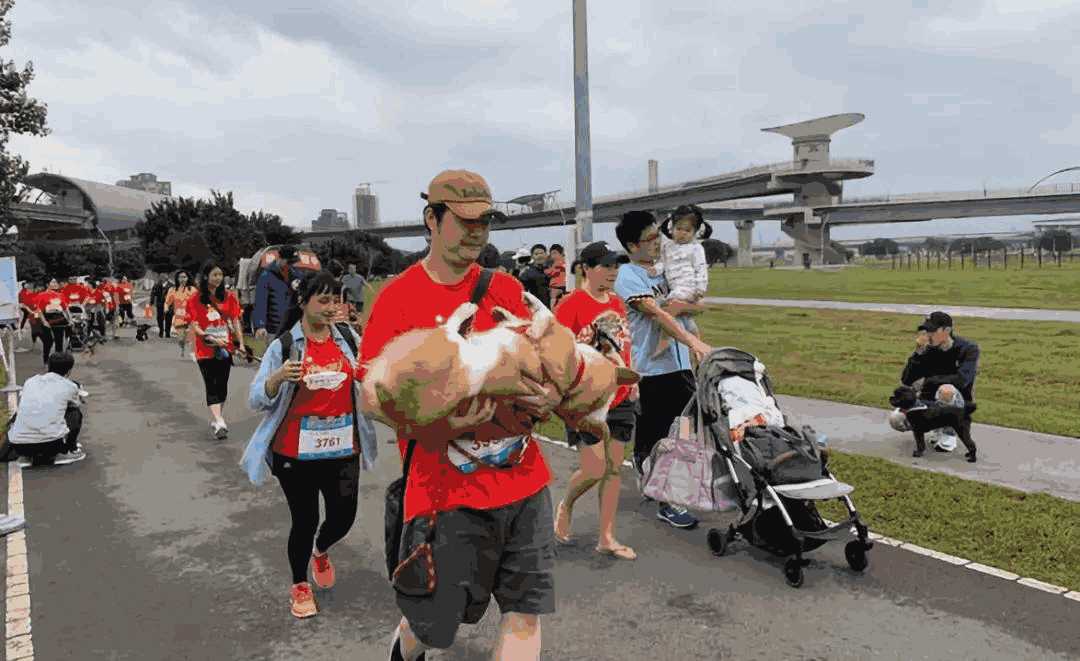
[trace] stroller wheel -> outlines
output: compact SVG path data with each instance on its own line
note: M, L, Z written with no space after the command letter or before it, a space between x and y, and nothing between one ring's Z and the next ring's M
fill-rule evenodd
M845 547L845 556L851 569L857 572L861 572L865 570L869 563L867 552L867 546L861 541L855 540L848 543Z
M726 552L729 541L729 535L722 531L712 527L708 532L707 537L707 542L714 555L721 558Z
M804 581L803 561L795 558L790 558L785 564L784 569L784 573L787 584L794 588L798 588L802 586Z

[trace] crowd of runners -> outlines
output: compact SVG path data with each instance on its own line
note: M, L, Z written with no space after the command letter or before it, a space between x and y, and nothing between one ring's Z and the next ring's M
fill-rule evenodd
M598 241L585 246L569 269L578 284L567 294L562 246L536 246L516 269L484 256L490 232L501 221L484 178L457 169L438 174L421 197L431 248L425 257L385 284L361 326L365 280L338 262L307 273L293 269L295 250L286 249L260 273L251 330L269 341L248 392L248 405L263 416L242 454L241 465L254 485L275 477L291 515L285 554L290 571L289 602L293 616L306 619L319 613L313 588L332 589L338 574L329 550L349 533L357 513L360 473L373 469L378 454L373 417L357 393L371 363L391 343L417 330L437 328L465 303L476 304L472 331L489 331L508 315L525 320L533 317L525 292L552 306L555 320L571 330L579 344L615 346L618 360L641 377L636 384L619 386L607 414L608 439L567 427L567 442L578 449L579 462L557 502L549 491L552 474L533 429L561 403L550 396L473 397L444 418L425 425L402 424L395 429L403 474L385 493L386 564L402 617L390 644L389 659L425 659L425 650L450 648L461 623L478 623L493 597L503 614L495 659L538 659L541 646L541 616L555 611L555 546L574 544L574 506L594 487L600 500L595 552L631 562L639 555L615 534L623 458L630 451L640 483L644 462L695 394L694 366L711 352L694 323L708 282L701 241L710 232L699 208L679 207L662 223L648 210L625 213L615 229L623 254ZM154 282L143 315L156 318L160 338L176 338L181 358L193 358L204 382L211 436L225 440L229 430L222 413L235 354L246 351L244 314L221 265L210 261L195 274L182 270ZM53 451L73 450L79 423L69 415L81 389L67 379L73 364L63 348L73 306L83 306L103 336L105 322L132 323L133 286L123 279L84 282L52 280L23 290L19 299L35 340L40 339L49 376L41 385L58 398L52 417L57 430L66 418L72 430ZM656 517L676 529L692 529L699 522L690 512L673 504L656 502ZM926 378L922 344L905 378ZM951 333L951 319L934 319L925 330ZM943 336L926 342L953 344Z

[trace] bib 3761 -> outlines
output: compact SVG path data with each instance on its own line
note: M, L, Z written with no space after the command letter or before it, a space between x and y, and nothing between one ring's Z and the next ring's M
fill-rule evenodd
M346 457L354 455L353 434L353 415L350 413L342 416L330 417L306 416L301 418L297 459L302 460L311 460Z

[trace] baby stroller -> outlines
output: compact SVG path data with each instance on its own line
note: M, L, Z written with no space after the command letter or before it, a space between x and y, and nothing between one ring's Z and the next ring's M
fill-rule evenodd
M827 452L820 449L818 436L809 426L796 431L777 406L765 366L752 355L734 348L715 349L698 368L696 404L700 409L700 422L706 442L712 441L728 474L716 470L716 487L726 490L742 516L725 531L710 529L706 540L716 556L722 556L737 537L781 557L788 557L783 570L788 585L800 588L804 579L803 567L809 565L803 554L849 534L852 527L858 538L845 545L845 556L851 569L861 572L868 567L867 553L873 545L850 497L853 487L836 480L827 467ZM850 517L829 527L816 510L815 500L841 499Z
M88 344L90 329L89 330L90 319L83 306L79 304L71 304L68 308L68 312L71 320L70 333L70 346L72 350L83 350Z
M105 340L98 329L94 315L86 311L81 304L72 304L67 308L71 319L70 336L70 346L73 351L88 352L93 355L96 345Z

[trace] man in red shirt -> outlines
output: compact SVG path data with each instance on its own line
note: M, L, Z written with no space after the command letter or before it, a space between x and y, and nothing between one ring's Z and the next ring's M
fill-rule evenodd
M399 447L404 454L411 438L416 441L406 477L403 530L394 581L398 605L404 616L396 632L390 659L422 660L426 649L451 647L460 623L478 623L493 595L503 614L497 658L540 658L540 615L554 612L553 547L553 514L549 491L550 471L525 419L546 416L539 403L499 403L526 409L524 415L511 416L518 425L508 438L503 415L495 425L496 402L477 399L466 405L467 411L420 429L398 429ZM389 282L374 301L360 348L359 376L390 340L412 330L436 327L470 298L482 271L475 261L488 241L490 221L494 218L489 187L480 175L463 170L442 172L429 185L423 217L431 238L429 255ZM520 318L529 318L521 284L507 274L494 273L472 325L477 332L495 327L492 310L498 305ZM436 580L431 586L424 571L416 572L416 553L433 525L430 546Z

